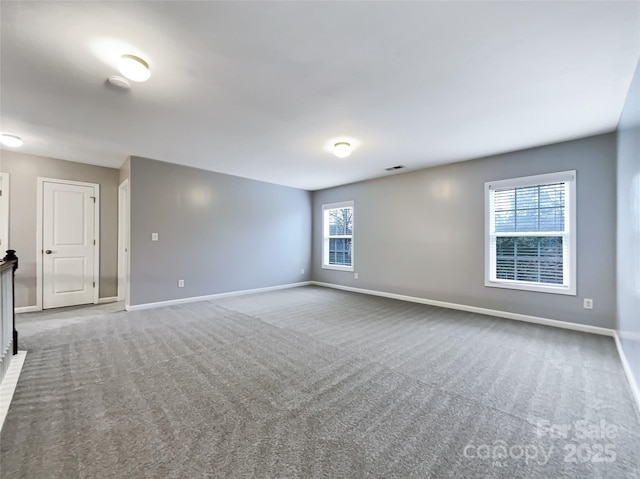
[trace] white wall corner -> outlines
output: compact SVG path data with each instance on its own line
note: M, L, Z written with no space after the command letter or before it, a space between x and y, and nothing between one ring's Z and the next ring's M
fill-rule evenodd
M624 352L619 336L617 331L614 332L614 337L616 345L627 380L631 391L634 398L637 409L638 414L640 414L640 388L636 380L632 370Z

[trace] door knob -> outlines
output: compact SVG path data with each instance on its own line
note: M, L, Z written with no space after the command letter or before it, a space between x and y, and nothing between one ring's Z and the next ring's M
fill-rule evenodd
M45 253L48 254L52 254L52 250L46 250Z

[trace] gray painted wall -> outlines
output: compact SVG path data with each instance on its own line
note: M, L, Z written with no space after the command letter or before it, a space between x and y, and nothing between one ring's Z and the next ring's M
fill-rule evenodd
M131 227L130 236L130 304L134 305L307 281L310 277L311 223L311 194L305 191L138 157L131 157L130 168ZM151 242L152 232L159 233L159 241ZM178 279L185 279L185 288L177 288Z
M16 250L20 260L19 268L16 274L16 307L31 306L36 304L36 221L37 177L44 177L96 183L100 184L100 297L111 297L117 295L117 204L118 170L114 169L37 156L27 155L3 149L0 154L0 171L10 173L10 231L9 236L11 248Z
M617 136L617 253L617 326L622 346L638 385L640 385L640 63L634 76L620 121Z
M413 172L314 192L313 197L313 280L560 320L610 328L615 328L615 171L616 141L614 132L603 135ZM484 182L573 169L577 170L577 296L571 296L484 287ZM321 269L322 204L354 199L354 267L360 278L355 281L353 273ZM584 310L582 301L585 297L594 299L594 310Z

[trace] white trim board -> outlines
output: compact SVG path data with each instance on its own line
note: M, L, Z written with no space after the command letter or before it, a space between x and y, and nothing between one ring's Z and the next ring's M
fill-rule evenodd
M308 281L302 282L252 289L235 291L201 296L184 298L151 303L146 303L135 305L126 305L125 308L128 311L133 311L149 309L182 304L196 302L223 298L227 297L238 296L271 291L298 287L311 285L313 282Z
M118 297L117 296L113 296L111 297L107 297L99 298L97 304L104 304L116 302L118 301Z
M31 305L33 306L15 307L13 311L17 314L27 313L40 311L43 309L37 305Z
M18 351L18 353L12 357L11 361L0 386L0 430L1 430L8 412L11 401L18 383L19 377L26 359L27 351Z
M19 314L42 311L42 308L36 305L31 306L17 307L14 308L15 314ZM117 302L118 298L115 296L111 297L104 297L99 299L97 304L103 304Z
M628 383L635 401L637 408L638 413L640 413L640 388L636 381L623 349L619 336L618 332L616 330L614 333L614 337L616 345Z
M440 301L398 294L339 285L335 284L314 281L310 281L312 285L383 297L417 303L487 315L526 322L543 325L614 337L615 331L611 329L539 317L478 307Z

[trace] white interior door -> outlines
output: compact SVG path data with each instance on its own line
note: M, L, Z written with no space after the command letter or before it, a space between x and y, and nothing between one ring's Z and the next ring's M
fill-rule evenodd
M82 304L93 303L96 284L95 272L96 242L95 234L97 186L87 186L76 184L43 181L42 229L42 277L43 309Z

